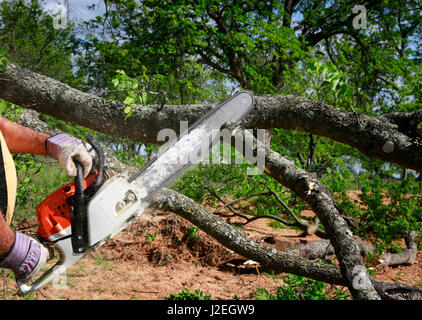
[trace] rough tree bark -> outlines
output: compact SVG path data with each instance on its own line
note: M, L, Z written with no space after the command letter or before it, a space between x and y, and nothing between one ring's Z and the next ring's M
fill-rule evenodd
M378 299L379 297L372 285L370 278L353 235L346 222L342 217L332 196L327 187L308 173L302 170L276 152L267 148L259 141L247 130L235 129L234 132L235 139L244 139L245 145L256 146L257 154L265 154L265 164L264 171L269 175L294 192L309 204L322 223L330 239L340 263L340 268L343 275L354 298L359 299Z
M270 250L259 248L250 240L242 243L242 235L230 229L218 219L209 217L202 222L199 205L167 190L161 198L161 204L180 214L197 212L191 221L210 234L226 246L234 246L238 253L267 264L265 257L273 259L271 265L277 270L304 275L326 281L327 271L332 277L328 282L347 284L354 297L358 299L380 299L380 294L376 292L380 286L369 277L352 234L348 228L327 188L320 182L273 151L268 149L261 143L262 147L265 151L265 172L295 192L311 205L329 235L340 263L340 273L336 274L330 266L312 263L300 258L281 254ZM178 128L180 120L187 120L191 123L213 106L165 106L160 110L156 110L154 106L140 106L126 122L124 119L123 104L102 99L95 96L77 91L59 82L11 65L8 71L0 72L0 97L8 101L109 134L141 141L157 143L156 138L159 128ZM271 96L258 98L258 105L245 121L243 125L248 127L297 129L329 137L356 147L360 150L373 156L403 164L411 168L420 169L422 154L418 147L419 141L417 137L400 132L400 126L374 118L356 115L327 105L296 97L275 97ZM244 130L237 130L245 135L251 144L257 143L253 136ZM416 112L414 117L419 121L421 117Z
M371 117L339 109L321 102L317 102L310 99L287 95L289 96L262 96L257 98L257 105L243 122L244 128L260 128L264 129L279 128L304 131L320 136L324 136L351 146L370 156L396 163L419 172L422 171L422 138L416 128L422 120L422 110L411 113L395 113L378 117ZM106 100L91 94L80 92L60 82L10 64L8 70L0 73L0 98L24 107L30 108L104 133L137 141L156 143L163 143L156 140L159 130L166 128L178 131L181 119L192 123L215 106L212 105L166 105L162 107L157 105L139 106L133 111L131 117L125 121L124 104L116 101Z

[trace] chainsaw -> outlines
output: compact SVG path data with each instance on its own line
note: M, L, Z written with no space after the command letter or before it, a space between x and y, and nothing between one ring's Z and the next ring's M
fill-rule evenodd
M157 155L150 160L139 171L129 178L119 174L114 174L104 168L104 154L98 143L89 136L87 140L96 152L95 167L86 178L83 178L83 169L81 164L75 160L77 174L74 181L62 187L55 191L39 204L36 210L38 222L37 236L43 244L51 248L56 247L60 254L58 262L30 284L17 281L18 288L24 293L36 290L64 273L81 259L89 252L97 249L114 236L125 229L141 215L161 189L173 181L184 171L192 165L193 159L204 157L203 150L209 151L219 137L214 133L227 124L238 124L254 106L256 101L253 95L248 91L240 91L220 103L203 117L197 121L184 132L180 133L178 139L171 139L161 147Z

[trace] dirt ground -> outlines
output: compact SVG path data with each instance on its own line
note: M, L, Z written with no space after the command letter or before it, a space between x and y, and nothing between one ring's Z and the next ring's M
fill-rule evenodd
M238 256L224 247L200 230L188 237L192 224L174 214L148 211L127 229L109 241L95 252L91 252L68 271L65 277L49 284L35 293L23 295L19 293L12 276L3 277L0 287L1 299L78 300L161 300L173 293L179 293L185 288L192 292L200 290L214 300L221 299L229 300L237 298L244 300L254 299L254 292L259 288L266 288L270 293L275 294L279 286L283 284L283 274L274 276L261 270L256 264L243 264L248 260ZM290 229L274 229L268 226L268 219L258 219L247 225L243 230L249 237L266 245L274 246L263 239L269 238L282 241L303 242L319 240L316 236L300 236L301 232ZM418 252L417 261L411 266L385 267L377 271L375 277L387 282L399 282L422 288L422 252ZM346 292L348 288L336 287ZM328 284L327 291L333 288ZM304 212L305 215L313 212Z

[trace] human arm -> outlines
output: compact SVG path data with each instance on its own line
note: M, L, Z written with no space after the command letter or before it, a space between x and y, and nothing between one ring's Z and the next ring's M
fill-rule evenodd
M62 133L54 136L38 132L13 122L7 119L0 117L0 128L8 148L11 153L25 153L41 155L48 155L58 161L69 177L76 176L76 168L73 160L77 160L83 165L85 178L87 176L92 166L92 156L87 150L84 143L80 140L68 135Z
M4 118L0 117L0 130L2 133L8 148L11 153L23 153L43 155L48 155L45 147L45 141L50 137L48 134L37 132L33 130L23 126Z

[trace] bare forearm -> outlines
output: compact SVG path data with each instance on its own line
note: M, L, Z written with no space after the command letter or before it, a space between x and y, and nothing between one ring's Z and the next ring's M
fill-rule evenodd
M33 154L46 155L45 140L50 137L48 134L37 132L33 130L20 125L9 120L4 118L0 118L0 129L3 135L8 148L11 153L26 153Z

